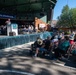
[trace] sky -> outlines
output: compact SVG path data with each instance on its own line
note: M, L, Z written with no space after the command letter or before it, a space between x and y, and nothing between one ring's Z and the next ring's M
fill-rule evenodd
M69 7L72 8L76 8L76 0L57 0L57 1L56 5L54 9L53 20L57 20L57 18L61 13L62 10L64 6L68 4Z

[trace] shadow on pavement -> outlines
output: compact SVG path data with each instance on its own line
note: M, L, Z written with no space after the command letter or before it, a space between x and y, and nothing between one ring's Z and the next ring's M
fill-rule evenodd
M64 67L63 67L53 64L53 61L52 63L53 60L50 60L45 58L41 58L37 57L39 58L34 58L29 55L30 47L31 46L26 47L28 48L24 47L18 48L20 47L13 48L9 51L5 52L2 51L0 54L0 75L33 75L31 74L38 75L72 75L76 72L75 71L68 69ZM11 72L4 72L4 70L8 70ZM22 73L15 73L18 71L19 72L24 72L24 74ZM64 63L69 64L67 62ZM16 71L16 72L12 72L12 71Z

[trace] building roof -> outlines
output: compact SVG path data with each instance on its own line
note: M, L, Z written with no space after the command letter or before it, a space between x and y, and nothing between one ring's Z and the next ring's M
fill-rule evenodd
M0 0L0 12L4 13L2 12L16 15L19 14L23 14L30 13L34 13L42 11L46 11L48 8L48 11L51 7L53 9L57 1L58 0Z

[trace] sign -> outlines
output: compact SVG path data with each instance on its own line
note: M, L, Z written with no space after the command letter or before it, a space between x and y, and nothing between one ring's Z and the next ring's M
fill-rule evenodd
M9 15L1 14L0 13L0 17L5 18L15 18L17 17Z
M12 24L13 28L13 29L17 29L18 27L18 25L16 24Z
M18 34L18 24L13 23L12 25L11 23L11 28L12 32L15 32L17 36Z
M39 28L44 28L45 26L45 24L41 24L40 23Z

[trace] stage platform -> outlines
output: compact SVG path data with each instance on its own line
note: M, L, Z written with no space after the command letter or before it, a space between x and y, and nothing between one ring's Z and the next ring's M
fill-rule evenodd
M8 37L5 35L0 35L0 37Z
M1 35L0 38L0 49L2 49L10 47L17 45L19 45L31 42L35 41L37 38L38 37L43 38L41 39L46 39L48 35L49 36L52 36L51 32L41 32L41 33L27 34L15 36L7 36Z

